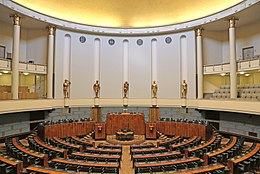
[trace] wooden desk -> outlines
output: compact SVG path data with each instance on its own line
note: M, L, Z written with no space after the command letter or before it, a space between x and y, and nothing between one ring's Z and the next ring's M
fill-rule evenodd
M87 151L91 151L95 153L99 153L110 154L121 154L122 152L122 150L120 149L109 149L99 148L90 147L86 148Z
M250 158L260 151L260 144L258 143L257 143L255 148L251 151L245 155L239 158L235 159L229 159L228 162L228 168L231 169L231 174L235 174L236 173L236 169L235 169L237 164Z
M138 145L135 144L130 146L131 149L136 149L149 148L153 148L156 146L152 143L146 143Z
M202 167L198 169L191 170L183 172L178 172L175 174L199 174L213 171L218 170L222 170L226 167L225 166L221 164L217 164L217 165L208 166Z
M135 114L126 113L116 114L112 114L108 113L107 116L106 127L106 131L107 135L114 135L116 131L128 128L133 130L136 135L144 135L145 133L145 127L144 114L139 114L141 113Z
M188 149L186 149L184 153L186 158L190 155L189 154L196 151L204 148L210 145L216 140L217 136L215 135L213 135L211 139L207 142L206 143L201 145L194 148Z
M160 141L158 142L159 146L165 146L165 145L173 143L175 141L180 138L180 136L176 136L172 138L164 141Z
M119 161L121 160L121 156L119 155L106 155L92 154L84 153L74 152L70 155L85 157L99 158L106 159L118 159Z
M237 142L238 139L236 139L238 138L233 136L231 142L228 144L230 145L228 145L222 149L216 151L212 153L210 153L204 154L204 165L208 165L209 163L209 159L212 157L216 156L225 152L232 148Z
M84 151L83 150L83 147L79 145L72 144L64 141L56 137L53 137L53 139L57 142L66 146L71 147L78 150L80 152Z
M131 154L136 153L137 154L138 153L142 154L140 153L150 153L158 151L163 151L168 150L164 147L155 147L153 148L136 149L133 149L131 150Z
M43 168L39 166L40 167L33 165L30 166L25 169L30 172L36 172L48 174L67 174L67 172L62 172L56 171L50 168Z
M71 136L70 138L75 141L82 145L84 147L88 147L86 146L93 147L94 146L94 142L83 141L79 138L75 136Z
M22 172L23 168L23 162L21 161L14 161L4 157L5 156L0 155L0 161L2 161L2 162L12 166L16 168L16 173L19 174Z
M135 163L134 166L138 168L139 167L154 167L163 166L174 165L183 163L194 162L202 160L199 158L189 158L187 159L179 159L175 161L167 161L152 163Z
M56 158L51 161L54 162L68 164L83 166L94 167L99 167L114 168L119 168L119 163L89 163L86 161L78 161L74 160L60 159Z
M96 147L101 148L106 148L117 149L121 149L122 151L122 145L109 144L101 143Z
M194 141L199 137L195 136L186 141L182 142L178 144L175 144L171 146L170 147L171 150L175 150L177 148L181 146L184 146L189 144Z
M43 147L52 151L56 151L55 152L63 154L63 157L66 158L67 158L67 150L57 148L44 143L40 140L38 136L34 136L33 139L37 144Z
M48 156L44 154L39 154L41 153L36 152L26 149L23 147L18 143L16 138L12 138L12 144L19 150L29 155L30 156L31 156L42 159L43 161L43 165L44 167L48 167Z
M181 152L173 151L174 152L161 153L155 154L141 155L134 155L133 154L132 159L138 159L151 158L162 157L166 157L174 155L178 155L182 153Z

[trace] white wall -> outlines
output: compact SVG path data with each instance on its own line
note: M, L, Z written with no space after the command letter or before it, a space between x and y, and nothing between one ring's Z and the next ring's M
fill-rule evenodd
M129 37L107 36L99 36L57 29L56 33L55 48L55 98L63 98L62 85L64 80L63 75L63 58L64 36L68 33L71 37L71 83L71 98L94 98L93 85L95 81L94 76L94 40L98 38L100 41L100 84L101 88L100 95L101 98L123 98L123 40L129 40L129 59L128 63L129 73L129 98L151 98L151 70L151 43L152 39L157 39L157 55L158 97L161 98L180 98L180 88L181 84L180 73L180 36L185 35L187 39L187 61L186 70L189 91L188 94L188 98L195 98L196 93L195 70L195 36L194 31L156 36ZM79 37L84 35L87 39L86 43L79 43ZM172 38L172 44L165 44L165 38L168 36ZM115 45L109 45L108 40L110 39L115 39ZM136 42L139 38L143 40L143 45L139 46Z

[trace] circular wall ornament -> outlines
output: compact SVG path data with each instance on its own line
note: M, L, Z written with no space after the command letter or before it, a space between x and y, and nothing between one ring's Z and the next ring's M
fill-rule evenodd
M114 45L115 44L115 40L113 39L109 39L108 42L110 45Z
M143 40L142 39L138 39L137 41L137 45L141 46L143 44Z
M165 40L166 43L169 44L172 42L172 38L170 37L166 37Z
M86 37L84 36L80 36L79 40L81 43L85 43L86 41Z

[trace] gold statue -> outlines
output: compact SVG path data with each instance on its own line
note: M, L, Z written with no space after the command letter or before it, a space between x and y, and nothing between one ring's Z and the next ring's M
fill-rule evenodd
M127 93L129 89L129 84L126 80L126 82L124 82L124 98L127 98Z
M99 82L97 79L93 86L93 90L95 91L95 98L99 98L99 94L100 88Z
M156 83L156 81L153 81L151 88L152 90L153 95L152 98L157 98L157 93L158 87Z
M183 80L183 82L181 86L182 86L182 98L186 98L187 96L186 97L187 93L187 84L185 80Z
M69 80L65 79L63 84L63 88L64 98L69 98L69 90L71 82Z

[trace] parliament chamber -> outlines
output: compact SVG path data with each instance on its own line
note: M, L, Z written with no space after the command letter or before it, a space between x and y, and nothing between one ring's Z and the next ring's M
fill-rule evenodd
M110 0L109 2L101 0L90 1L82 0L75 1L69 0L0 0L0 174L63 174L67 173L106 174L162 174L166 173L187 174L260 174L260 14L260 0L206 0L174 1L148 0L130 1Z

